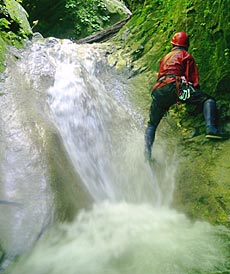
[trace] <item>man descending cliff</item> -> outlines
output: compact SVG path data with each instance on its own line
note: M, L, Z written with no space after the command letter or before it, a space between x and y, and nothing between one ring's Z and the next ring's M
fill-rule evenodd
M160 66L157 81L153 88L151 96L152 96L152 103L150 109L150 117L147 128L145 132L145 153L146 159L151 160L151 151L155 136L156 129L160 121L169 108L174 104L178 102L194 105L203 109L203 112L206 125L206 137L209 138L222 139L222 135L218 133L216 122L216 103L214 98L207 94L200 91L198 72L194 58L188 53L189 41L188 35L184 32L176 32L171 41L172 49L166 56L164 56L160 62Z

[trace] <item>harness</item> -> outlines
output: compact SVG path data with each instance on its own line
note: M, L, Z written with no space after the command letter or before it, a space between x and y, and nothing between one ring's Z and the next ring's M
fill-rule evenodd
M176 94L178 98L181 94L181 89L182 81L181 76L177 76L174 74L167 74L165 75L164 75L157 79L157 83L158 82L162 83L166 78L175 78L176 86Z
M156 81L161 83L167 78L175 78L176 87L176 91L175 92L180 102L181 101L185 101L190 98L191 94L194 94L195 92L195 90L193 86L190 82L188 84L185 78L185 76L177 76L174 74L167 74L162 76Z
M174 74L168 74L164 75L157 79L157 82L161 82L161 83L167 78L176 78L176 75Z

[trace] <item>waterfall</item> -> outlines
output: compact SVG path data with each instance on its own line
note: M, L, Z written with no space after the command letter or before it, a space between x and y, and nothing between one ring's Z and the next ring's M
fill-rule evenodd
M214 227L204 222L192 222L184 215L169 208L172 197L175 180L176 162L173 157L167 159L163 141L156 151L161 163L153 168L145 161L143 153L144 142L141 115L132 105L129 99L129 84L125 74L119 74L107 63L105 46L96 44L88 45L78 45L68 40L58 40L50 37L29 43L26 49L16 53L18 61L14 60L8 75L4 84L12 95L6 96L5 111L10 113L1 122L4 129L3 140L4 155L1 156L1 176L10 198L17 202L24 200L32 204L31 211L26 211L26 216L13 214L12 222L8 224L12 230L13 222L27 222L31 216L35 218L39 216L40 226L36 227L36 233L29 227L23 225L24 233L30 240L30 244L27 248L27 255L22 256L7 272L13 274L31 274L31 268L34 274L76 274L110 274L137 273L156 274L213 273L226 269L229 256L227 245L229 231L222 227ZM55 189L50 187L49 170L43 154L42 144L35 145L33 137L26 130L39 133L36 137L37 142L44 142L45 130L38 124L23 119L28 110L32 117L32 121L42 120L50 128L55 131L64 147L65 153L92 201L88 208L82 208L71 222L54 224L45 232L41 229L51 222ZM36 242L28 233L38 237L38 231L42 231L41 239ZM17 92L21 84L25 91L26 97ZM18 105L14 108L8 111L8 106L13 103ZM22 243L26 237L16 234ZM16 133L11 135L10 129L11 125ZM15 188L17 184L23 185L15 192ZM40 198L43 203L33 203ZM12 125L19 120L18 127ZM10 244L19 245L14 240ZM11 82L14 77L17 84ZM14 178L22 178L19 182ZM23 109L22 113L17 110ZM12 152L12 162L10 156Z
M145 163L143 156L143 134L133 117L135 115L127 102L127 96L124 86L118 82L115 76L110 72L109 76L103 64L103 57L97 49L90 45L81 46L71 43L65 41L61 46L58 42L48 53L48 57L56 68L53 86L48 89L49 98L48 102L54 122L58 128L67 151L76 169L80 175L85 185L95 201L109 200L114 201L124 200L129 201L148 201L156 205L161 204L161 192L156 179L150 169L149 165Z

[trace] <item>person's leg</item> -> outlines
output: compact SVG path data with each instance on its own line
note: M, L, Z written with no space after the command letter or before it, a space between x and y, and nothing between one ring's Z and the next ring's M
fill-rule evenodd
M153 126L148 122L148 125L145 132L145 149L144 153L145 157L146 160L150 161L151 159L152 146L155 138L155 134L156 128Z
M217 116L216 103L214 99L209 99L205 101L203 105L203 113L205 121L206 127L206 138L217 138L219 139L223 137L218 133L217 126L217 121L216 123Z
M166 111L167 110L160 108L155 99L153 97L153 100L150 109L150 119L148 123L148 125L145 132L145 156L146 160L151 160L151 156L153 141L154 143L156 129L159 123Z
M217 115L216 102L214 98L213 98L209 95L200 91L201 90L196 90L196 91L186 103L194 105L201 106L200 108L203 109L203 113L206 126L206 137L209 138L222 138L220 134L218 133L216 119L217 121Z
M176 86L175 82L168 84L158 89L153 90L152 95L153 100L150 109L150 117L147 128L145 132L145 158L149 160L151 159L152 146L155 138L155 133L158 125L162 118L166 112L170 107L172 105L177 102L176 90Z

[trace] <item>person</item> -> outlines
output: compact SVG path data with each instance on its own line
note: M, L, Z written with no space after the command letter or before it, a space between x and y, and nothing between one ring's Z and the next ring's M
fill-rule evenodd
M200 91L198 71L194 58L188 53L189 43L189 38L186 32L181 31L174 34L171 41L172 47L171 51L162 58L160 62L160 66L158 74L158 79L153 87L151 95L152 97L152 101L150 109L148 124L145 133L145 157L147 160L151 160L152 147L155 137L156 130L159 123L164 115L172 105L178 102L194 105L199 109L203 110L203 113L206 126L206 137L220 139L222 138L221 134L217 131L216 117L217 112L215 99L206 93Z

